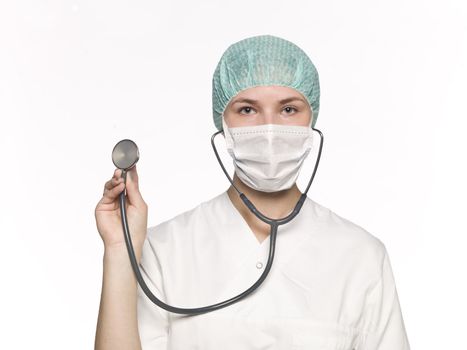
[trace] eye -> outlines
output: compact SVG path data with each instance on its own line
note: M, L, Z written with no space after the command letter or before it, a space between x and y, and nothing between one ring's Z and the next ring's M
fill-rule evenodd
M299 111L294 107L290 106L288 106L283 109L285 110L289 110L286 112L290 111L290 109L294 110L295 112Z
M248 106L247 106L240 108L239 111L241 114L244 114L240 112L244 111L242 110L246 110L250 111L253 110L252 107ZM246 114L251 114L247 112Z

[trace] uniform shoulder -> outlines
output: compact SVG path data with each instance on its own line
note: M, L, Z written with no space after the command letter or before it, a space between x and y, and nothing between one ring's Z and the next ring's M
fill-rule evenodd
M147 239L152 240L157 239L158 243L162 243L167 240L172 232L183 230L183 228L189 228L195 225L195 223L205 216L209 214L219 202L223 193L215 196L201 202L195 206L176 215L155 225L149 226L147 230Z
M332 244L336 247L340 246L360 252L370 256L374 259L382 261L386 251L385 245L381 239L360 225L352 221L321 204L307 197L315 219L317 226L321 228L321 231L326 233L326 238L330 239Z

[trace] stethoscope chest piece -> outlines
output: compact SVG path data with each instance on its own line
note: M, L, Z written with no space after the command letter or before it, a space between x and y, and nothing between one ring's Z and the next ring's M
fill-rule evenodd
M116 144L112 152L112 160L115 166L120 169L126 170L130 168L136 164L139 159L139 151L136 143L129 139L123 139Z

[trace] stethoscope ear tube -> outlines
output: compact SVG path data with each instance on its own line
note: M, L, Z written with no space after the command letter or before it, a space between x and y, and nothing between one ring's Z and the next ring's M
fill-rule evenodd
M225 174L238 193L244 203L257 217L271 226L270 235L270 246L267 263L263 272L257 281L249 288L243 292L227 300L218 303L203 307L193 308L180 308L169 305L157 298L151 291L146 284L141 274L134 250L129 230L126 209L126 189L119 194L119 201L123 232L131 264L138 283L145 294L156 305L170 312L179 314L192 315L197 315L217 310L226 307L235 303L246 297L259 287L265 280L271 269L274 257L278 226L286 223L293 219L300 211L306 198L306 195L315 175L320 159L323 142L323 138L322 134L319 130L312 128L319 132L321 138L319 152L312 176L305 191L301 196L291 213L285 217L278 219L272 219L259 212L253 204L244 194L240 192L231 179L221 161L214 143L215 136L222 132L222 130L214 133L211 138L211 142L216 156ZM127 170L133 166L139 160L139 153L135 143L130 140L126 139L119 142L114 148L112 155L113 162L117 167L122 166L128 166L122 168L122 177L126 183Z

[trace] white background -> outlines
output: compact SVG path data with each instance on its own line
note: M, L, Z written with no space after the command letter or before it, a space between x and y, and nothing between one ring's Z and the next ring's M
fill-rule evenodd
M308 196L366 229L384 242L390 256L410 344L413 349L465 349L467 279L466 274L466 158L467 4L463 1L409 1L405 0L311 1L4 1L0 5L0 138L2 154L0 221L1 226L0 279L0 349L93 349L102 280L103 243L95 226L94 209L102 194L104 184L114 172L110 154L117 141L128 137L138 144L141 156L138 166L141 190L149 208L149 226L166 220L226 190L229 184L216 160L209 139L216 130L212 118L211 81L216 64L229 45L252 35L273 34L294 42L308 54L319 70L321 89L321 109L316 126L325 136L320 166ZM298 185L303 191L311 174L315 153L310 154L300 174ZM231 174L234 169L220 134L216 143Z

